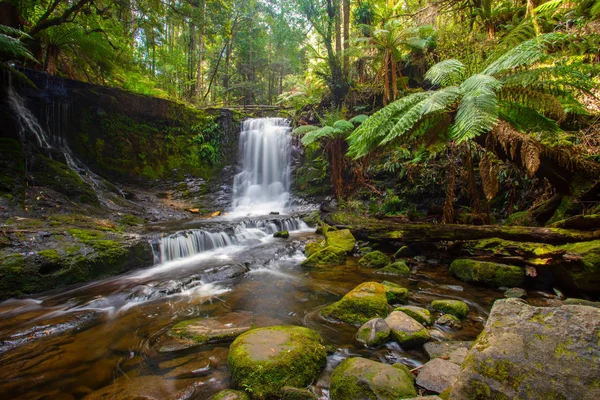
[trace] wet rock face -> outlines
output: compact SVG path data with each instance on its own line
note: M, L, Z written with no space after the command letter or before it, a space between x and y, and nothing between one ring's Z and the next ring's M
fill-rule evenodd
M456 400L482 398L597 399L600 395L600 309L585 306L569 305L558 307L533 307L517 299L496 300L484 330L468 354L449 399Z
M358 326L374 318L387 316L388 312L388 305L385 288L381 284L374 282L365 282L355 288L344 296L341 300L326 307L321 310L321 316L327 319L343 322Z
M281 397L281 390L287 386L301 388L305 387L316 378L326 362L326 351L319 334L311 329L295 326L277 326L251 330L239 336L231 345L228 360L234 386L238 388L242 388L251 393L253 398L262 398Z
M345 360L335 369L331 377L330 394L331 400L357 400L368 399L391 400L411 398L417 395L416 391L413 385L413 378L407 373L405 368L399 368L359 357L353 357Z

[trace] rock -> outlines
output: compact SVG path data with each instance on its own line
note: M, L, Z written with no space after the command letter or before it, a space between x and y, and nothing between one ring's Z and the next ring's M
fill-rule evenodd
M209 400L250 400L250 397L245 393L246 392L228 389L219 392L210 398Z
M430 339L429 331L420 323L406 314L400 311L394 311L384 320L390 328L392 337L399 345L406 347L412 347L420 345L426 342Z
M324 318L347 323L358 326L374 318L387 316L388 312L388 305L384 286L375 282L366 282L358 286L348 293L340 300L322 309L320 313Z
M431 304L431 308L444 313L451 314L461 319L465 318L468 313L468 306L465 302L458 300L434 300Z
M318 242L312 241L311 242L307 242L305 246L304 253L307 257L309 257L313 254L325 248L325 241Z
M193 382L183 379L184 380L172 379L166 380L159 376L149 375L143 376L123 376L114 380L112 383L97 390L85 396L85 400L100 400L123 399L148 400L154 400L188 398L192 397L194 393Z
M455 316L451 314L445 314L438 318L435 323L438 325L446 326L452 329L460 330L462 327L461 321Z
M409 247L407 246L403 246L399 249L398 249L394 255L394 257L396 260L400 258L408 258L413 257L417 254Z
M597 302L583 299L573 298L568 298L564 300L564 304L569 305L583 305L593 307L600 308L600 302Z
M417 394L413 384L413 380L401 369L370 360L358 357L353 357L345 360L334 370L331 377L330 390L330 400L358 400L367 399L390 400L403 399L416 396Z
M401 286L392 282L384 281L380 284L382 284L385 289L385 292L388 303L395 304L404 304L408 302L408 289Z
M362 257L359 261L359 266L362 268L383 268L390 264L391 262L390 258L382 252L378 251L374 251L369 253Z
M522 298L527 297L527 293L524 289L520 288L510 288L506 290L505 289L504 296L507 298Z
M494 287L507 287L520 286L523 282L525 276L525 272L522 268L510 265L466 259L457 259L452 262L450 266L450 272L462 281L467 282L479 283Z
M423 396L415 397L405 400L442 400L439 396L433 395L429 396Z
M356 239L348 229L343 229L336 231L327 231L325 234L326 242L327 246L334 246L342 249L349 254L353 252L356 244Z
M402 261L397 261L391 264L390 264L383 268L377 270L376 272L384 274L396 275L406 277L410 276L410 270L406 263Z
M309 390L286 386L282 389L282 393L281 400L317 400L317 397L311 392Z
M367 322L360 327L356 335L356 339L361 343L366 346L377 346L386 342L390 334L390 329L386 322L381 318L376 318Z
M449 388L454 384L460 371L461 367L449 361L444 360L440 358L436 358L423 365L423 366L420 370L416 380L417 385L433 392L440 393Z
M273 235L273 237L278 238L289 238L290 234L289 235L289 231L285 230L283 231L275 232Z
M600 309L585 306L571 305L556 307L533 307L518 299L503 299L495 302L485 327L467 356L455 385L452 389L450 399L457 400L482 398L591 399L600 399L600 364L598 360L600 353Z
M231 344L228 359L233 385L251 392L253 397L263 398L268 397L279 397L284 386L305 387L315 379L326 362L326 351L319 334L311 329L297 326L277 326L273 327L253 329L241 335Z
M424 345L424 350L430 359L437 358L443 358L458 365L462 365L467 353L473 344L471 341L453 341L451 342L429 342Z
M307 267L321 267L337 265L344 264L346 260L346 252L342 249L337 247L329 246L322 249L311 255L305 260L301 264L302 266Z
M403 312L412 318L424 325L432 325L433 321L431 314L427 309L415 306L401 306L395 308L394 311L399 311Z
M570 262L566 262L554 271L559 281L581 291L588 291L597 293L600 286L600 240L594 240L592 241L576 243L559 246L568 252L563 257L564 260L568 254L574 261Z

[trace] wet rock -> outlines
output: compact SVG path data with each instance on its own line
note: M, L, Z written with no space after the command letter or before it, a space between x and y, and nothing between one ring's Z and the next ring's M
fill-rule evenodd
M283 387L288 386L304 388L315 379L326 362L326 351L319 334L311 329L295 326L277 326L251 330L239 336L230 347L228 360L234 386L251 392L253 397L263 398L268 397L279 397Z
M307 242L305 246L304 252L305 256L309 257L319 251L325 248L325 241L318 242L314 241L310 242Z
M466 259L457 259L452 262L450 266L450 272L462 281L467 282L479 283L494 287L512 287L521 285L526 274L522 268L510 265Z
M376 272L379 273L399 276L406 277L410 276L410 270L406 263L402 261L397 261L391 264L390 264L383 268L377 270Z
M431 314L427 309L415 306L401 306L395 308L394 311L399 311L403 312L412 318L424 325L432 325L433 321Z
M443 358L458 365L462 365L467 353L473 344L473 341L453 341L451 342L429 342L424 345L424 349L426 353L431 359L438 358Z
M353 253L356 243L356 239L348 229L342 229L337 231L329 231L325 233L326 242L327 246L332 246L337 247L343 249L347 253Z
M301 264L302 266L307 267L323 267L344 264L346 260L346 253L343 249L336 247L332 246L328 246L318 251L311 255L305 260Z
M509 298L522 298L527 297L527 293L524 289L520 288L510 288L504 291L504 297Z
M408 258L416 256L416 254L410 247L406 246L402 246L401 248L397 250L394 256L395 259L404 258Z
M359 260L359 266L362 268L369 268L378 269L383 268L390 264L392 260L388 256L383 253L379 251L374 251L369 253L368 253Z
M340 300L322 309L320 313L323 318L343 322L357 326L363 324L371 319L379 317L385 317L388 313L388 303L386 297L386 292L384 286L375 282L366 282L358 286L348 293Z
M600 308L600 302L592 301L583 299L573 298L568 298L564 300L564 304L567 305L583 305L593 307Z
M465 318L468 313L468 306L465 302L458 300L433 300L430 307L434 310L453 315L461 319Z
M455 316L451 314L445 314L443 315L437 319L435 323L438 325L446 326L452 329L458 330L462 329L462 325L460 319L459 319Z
M380 318L376 318L367 322L360 327L356 335L356 339L361 343L366 346L376 346L386 342L390 334L390 329L384 319Z
M392 282L384 281L381 283L385 289L386 298L390 304L404 304L408 302L408 289L401 286Z
M85 400L104 400L115 399L158 400L175 398L180 399L188 399L193 398L194 390L194 382L187 380L165 380L158 376L146 375L148 376L128 377L124 376L116 380L111 384L91 393L85 397Z
M289 238L290 234L289 235L289 231L285 230L283 231L275 232L273 235L273 237L278 238Z
M471 349L451 393L450 399L456 400L482 398L595 399L600 398L600 365L597 358L600 353L600 309L585 306L571 305L556 307L533 307L517 299L503 299L495 302L484 330Z
M330 400L356 400L369 399L390 400L403 399L416 396L417 394L413 385L413 381L404 370L366 359L358 357L345 359L334 371L331 377L330 392Z
M210 398L209 400L250 400L250 397L245 393L246 392L228 389L219 392Z
M433 392L440 393L449 388L454 384L460 371L460 366L440 358L436 358L423 365L416 380L417 385Z
M286 386L282 390L281 400L317 400L317 397L311 392L309 390Z
M400 311L394 311L384 320L390 328L392 337L399 345L406 347L414 347L422 344L426 342L431 338L426 328L420 323L406 314Z

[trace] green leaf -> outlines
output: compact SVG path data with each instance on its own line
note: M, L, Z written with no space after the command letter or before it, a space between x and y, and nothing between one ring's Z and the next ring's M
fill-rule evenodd
M429 69L425 75L425 79L429 81L434 85L445 87L458 84L463 78L465 69L465 65L456 59L448 59L450 60L445 60L436 64Z
M307 146L315 142L325 138L330 138L344 134L340 130L330 126L325 126L323 127L308 133L302 137L301 141L304 146Z
M303 135L305 134L313 131L319 129L319 127L312 125L304 125L296 128L292 131L292 135Z

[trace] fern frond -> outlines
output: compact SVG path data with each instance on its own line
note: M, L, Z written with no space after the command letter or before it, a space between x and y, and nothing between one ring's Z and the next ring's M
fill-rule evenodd
M292 135L303 135L316 130L320 128L319 127L314 125L304 125L296 128L292 131Z
M344 133L352 131L354 129L354 125L350 122L343 119L340 119L333 124L333 127Z
M539 14L546 13L552 13L562 6L567 1L563 0L550 0L538 6L534 9L534 12L539 15Z
M458 84L463 78L465 69L465 65L456 59L448 59L440 62L432 66L426 73L424 78L432 83L432 84L444 87Z
M35 58L27 49L19 39L0 33L0 53L3 59L20 58L25 58L37 62Z
M565 113L564 112L563 106L557 97L552 95L552 94L541 92L530 87L514 86L510 87L504 86L499 95L501 99L520 104L524 107L538 110L541 113L549 115L554 119L559 120L563 118Z
M348 121L356 125L362 124L363 122L369 118L368 116L364 114L359 114Z
M505 36L501 39L500 44L501 49L509 49L535 37L535 29L531 19L526 19L514 28Z
M555 121L538 112L535 107L528 107L523 105L523 104L502 99L499 103L499 118L508 122L518 130L525 132L530 132L555 134L562 131Z
M313 143L322 139L327 138L331 138L343 134L340 130L330 126L325 126L323 127L309 132L302 137L301 141L304 146L308 146Z

